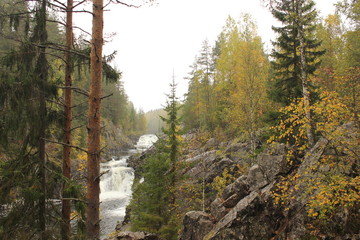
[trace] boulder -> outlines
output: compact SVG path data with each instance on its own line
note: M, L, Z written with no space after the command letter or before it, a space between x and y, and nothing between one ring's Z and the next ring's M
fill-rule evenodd
M224 199L228 199L231 196L235 194L239 196L239 200L249 194L249 187L247 183L247 176L246 176L243 175L238 178L231 184L227 186L226 187L223 192L222 194L222 198Z
M237 203L235 207L233 208L219 221L215 225L207 234L204 239L214 240L227 239L271 239L274 235L274 233L278 227L280 222L279 222L281 211L278 211L272 204L270 192L274 183L272 183L263 189L252 192Z
M211 165L216 159L216 152L214 149L213 151L209 151L198 155L194 157L187 159L184 161L193 164L194 164L191 169L188 170L184 173L187 175L194 178L201 179L203 178L206 171L207 166Z
M251 152L251 148L250 144L245 142L246 143L233 143L228 146L225 151L226 156L232 160L236 162L245 162L249 165L252 161L252 156L251 158L252 153Z
M215 221L217 221L219 220L227 214L228 210L224 207L223 202L224 201L220 198L217 198L211 203L210 208L210 212L212 216L213 216Z
M156 236L156 234L144 232L121 232L119 233L118 233L114 236L110 238L104 239L107 240L161 240L160 238Z
M283 175L287 173L290 169L290 163L289 165L286 157L287 151L285 144L273 144L270 148L266 150L257 157L257 162L261 169L264 176L268 182L274 181L276 177L281 174Z
M247 182L249 186L249 190L252 191L256 190L265 186L269 183L265 176L263 171L259 165L256 164L250 168L249 171L247 178Z
M186 214L183 221L183 226L184 226L183 230L179 239L182 240L203 240L203 237L212 229L213 225L210 215L204 212L200 211L193 211L186 213Z

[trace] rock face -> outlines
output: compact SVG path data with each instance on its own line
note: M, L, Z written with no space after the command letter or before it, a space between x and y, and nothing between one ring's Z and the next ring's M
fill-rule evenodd
M116 235L116 236L110 238L104 239L107 240L162 240L155 235L155 234L144 232L122 232L117 234Z
M246 174L238 178L224 189L221 196L212 201L209 213L201 212L189 212L185 217L183 222L184 228L179 239L184 240L202 239L207 240L226 240L239 239L254 240L271 239L275 240L316 239L332 239L337 240L348 239L354 240L360 239L359 228L360 222L355 216L359 216L359 211L350 213L345 211L338 213L332 218L336 221L328 224L324 235L320 235L320 238L311 238L311 231L319 231L308 227L314 225L315 220L307 215L306 206L313 193L306 191L308 179L314 178L329 171L326 166L318 165L322 156L334 154L331 144L324 138L320 138L316 144L300 159L291 159L296 161L297 165L291 165L287 157L287 147L283 144L275 144L259 154ZM215 150L205 152L191 160L209 163L209 168L217 174L224 165L230 165L247 155L247 145L242 143L231 143L225 149L225 157L218 157ZM296 187L298 188L284 206L275 203L272 192L277 189L276 185L282 177L296 176ZM347 135L356 134L354 125L346 124L340 127L347 129ZM196 165L189 172L197 176L202 171L196 171L201 165ZM326 236L328 231L334 231L329 228L336 228L333 235ZM352 230L346 232L347 227L351 221ZM211 181L211 173L205 174ZM356 139L358 135L352 137ZM344 135L343 138L349 137Z
M209 214L205 213L201 211L191 211L186 214L184 220L184 228L183 233L180 239L181 240L189 239L196 240L202 240L205 235L213 228L213 223Z
M229 211L223 218L218 221L207 235L202 239L271 239L274 235L273 230L278 228L280 223L278 219L281 217L281 212L276 210L271 204L270 197L271 199L270 191L273 185L271 184L265 188L258 191L254 191L242 199L232 208Z
M280 176L285 176L298 173L304 178L309 177L308 170L312 168L319 160L326 150L329 142L325 139L320 139L316 144L303 159L300 165L296 168L290 166L287 159L287 150L285 145L281 144L277 144L266 150L256 158L256 163L251 167L246 175L241 176L225 188L221 196L215 199L210 206L210 213L200 212L190 212L186 214L183 223L184 227L180 237L181 240L219 240L246 239L250 240L265 239L287 240L288 239L309 239L310 233L306 226L312 223L312 219L308 217L304 207L306 202L299 196L289 202L285 207L274 203L272 191L276 189L275 186ZM221 160L208 153L209 162L215 166L221 166ZM357 231L354 235L350 235L346 238L333 238L336 239L358 239L359 234ZM343 220L339 218L339 223L342 224ZM233 144L232 149L238 146Z
M275 231L281 227L283 216L280 207L273 205L271 191L275 183L276 176L287 172L290 169L286 163L286 149L283 144L279 144L258 156L256 160L258 164L253 165L250 169L247 175L241 176L225 188L220 198L217 198L212 202L210 215L203 212L190 212L186 214L183 224L184 228L180 240L209 239L270 239L275 236ZM220 163L225 159L228 167L233 161L227 158L219 160L215 157L208 153L208 158L214 166L222 166ZM233 144L232 148L239 147Z
M120 128L114 126L112 122L111 121L107 121L103 124L105 124L105 129L102 133L105 139L105 141L107 145L106 151L104 156L107 160L111 160L112 155L113 156L117 156L122 155L123 152L134 147L135 142L131 139L126 136Z

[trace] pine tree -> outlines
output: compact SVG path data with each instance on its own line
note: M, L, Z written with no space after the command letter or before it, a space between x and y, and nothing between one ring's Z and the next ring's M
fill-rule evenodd
M88 156L87 167L88 171L87 188L87 208L86 212L87 214L86 225L87 235L88 239L98 239L100 232L99 200L100 188L100 140L101 128L100 124L101 116L101 100L102 72L103 68L102 63L103 33L103 0L94 0L93 5L92 41L91 42L90 69L90 87L89 100L88 123Z
M69 183L71 179L71 149L70 145L72 145L71 129L72 123L72 71L73 67L72 56L71 52L73 44L72 14L73 8L73 0L67 0L66 25L66 34L65 69L65 79L64 102L64 114L65 118L64 131L64 143L68 145L63 145L63 176L67 178L63 185L63 198L67 197L65 193ZM71 213L71 202L67 199L62 199L62 215L63 219L62 226L62 239L66 240L70 239L71 233L70 217Z

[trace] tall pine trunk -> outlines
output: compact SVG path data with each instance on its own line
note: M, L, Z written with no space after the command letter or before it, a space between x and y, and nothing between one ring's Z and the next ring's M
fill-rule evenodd
M63 198L66 198L65 190L68 186L68 182L70 181L71 177L71 162L70 158L71 154L71 149L70 145L72 144L71 134L72 112L72 75L72 58L71 53L73 41L72 20L72 16L73 0L68 0L67 3L66 33L66 44L65 59L66 63L65 72L65 83L64 100L65 98L64 113L65 120L64 129L64 143L69 144L63 146L63 175L66 179L63 185ZM62 215L63 219L62 226L62 240L69 240L71 235L70 215L71 213L71 202L67 199L62 199Z
M93 13L92 34L90 68L90 89L89 100L88 123L88 160L87 165L88 169L87 190L87 218L86 222L87 234L88 239L98 239L100 230L99 208L100 178L100 129L101 131L100 120L101 94L102 68L102 58L103 36L103 0L93 0Z

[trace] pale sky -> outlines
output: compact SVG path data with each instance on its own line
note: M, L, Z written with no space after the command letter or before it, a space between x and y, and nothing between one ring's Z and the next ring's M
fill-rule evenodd
M214 44L223 27L228 16L231 15L235 20L239 20L241 13L250 13L258 26L258 32L265 44L265 49L271 49L270 39L274 39L274 35L270 26L277 24L267 9L263 7L260 0L156 0L157 4L152 6L144 6L140 8L129 8L122 5L109 5L105 14L105 37L115 33L111 41L105 44L105 54L116 50L117 54L114 64L123 74L122 79L127 94L137 109L147 111L164 107L166 98L164 94L169 92L169 85L174 71L175 75L175 81L178 85L177 91L179 97L183 100L183 95L187 90L188 81L184 79L190 70L189 66L193 63L205 39L209 41L210 46ZM314 0L323 17L334 12L333 4L338 0ZM81 20L77 17L79 25L86 22L89 31L92 18L81 16Z

